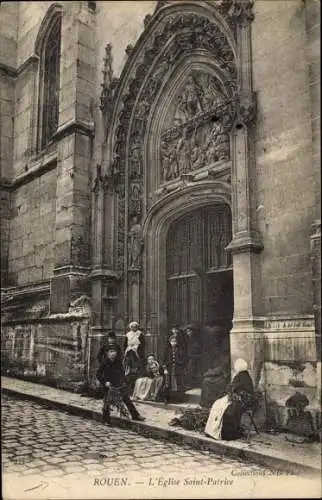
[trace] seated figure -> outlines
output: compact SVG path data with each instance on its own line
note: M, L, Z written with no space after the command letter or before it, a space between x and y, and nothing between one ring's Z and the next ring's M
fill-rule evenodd
M145 372L144 377L141 377L136 380L132 397L132 399L141 400L146 400L155 401L157 400L162 388L164 379L163 375L163 371L155 357L153 353L147 356L147 363Z
M248 364L242 359L236 359L234 366L235 374L231 383L226 390L226 395L216 400L212 406L205 429L205 433L211 437L218 440L233 440L242 437L241 422L242 414L248 409L253 407L255 395L253 383L248 371Z

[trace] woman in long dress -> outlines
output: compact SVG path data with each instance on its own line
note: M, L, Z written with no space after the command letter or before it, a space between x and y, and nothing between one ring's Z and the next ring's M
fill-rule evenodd
M156 401L163 385L163 371L155 357L153 353L147 356L147 363L145 376L141 377L136 380L132 398L138 400L143 400Z
M214 402L205 428L205 433L211 437L218 440L232 440L240 438L242 434L240 422L242 415L247 409L251 407L254 402L254 388L253 383L248 371L248 366L245 360L241 359L237 359L234 365L235 375L227 391L226 395Z
M165 348L163 368L164 368L165 382L164 399L165 403L170 402L181 402L184 396L185 386L184 376L187 358L186 353L186 347L183 335L178 329L173 329L170 337Z
M143 373L144 369L145 355L145 344L143 332L139 328L139 324L134 321L129 324L130 329L125 338L124 345L124 357L123 362L125 373L126 381L132 393L133 391L136 379L140 377Z
M186 389L198 387L200 380L200 371L202 359L202 345L201 336L199 330L196 325L188 325L185 330L186 339L185 337L187 352L187 363L185 371L185 383Z

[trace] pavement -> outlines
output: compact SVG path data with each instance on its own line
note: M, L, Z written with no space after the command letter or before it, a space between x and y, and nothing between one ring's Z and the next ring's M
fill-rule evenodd
M180 445L163 440L142 436L134 431L117 427L107 427L99 422L58 409L52 409L29 400L6 394L2 398L2 491L4 500L84 499L95 498L105 499L114 498L261 498L280 497L281 488L286 488L288 494L283 497L304 498L306 493L319 497L319 482L303 477L286 474L280 471L216 455L207 450L196 450L185 444Z
M181 411L173 405L135 403L141 414L147 419L143 422L136 422L122 418L113 413L112 423L119 429L126 429L144 437L160 439L170 443L187 446L192 450L209 452L217 457L242 461L244 463L251 463L288 473L304 475L309 478L321 473L321 447L319 443L311 443L295 444L287 441L284 434L274 435L263 433L251 435L250 440L222 441L216 441L197 432L184 430L178 427L171 427L168 422ZM98 421L100 421L102 401L66 391L8 377L1 377L2 393L24 400L32 401L52 409L64 410L71 414Z

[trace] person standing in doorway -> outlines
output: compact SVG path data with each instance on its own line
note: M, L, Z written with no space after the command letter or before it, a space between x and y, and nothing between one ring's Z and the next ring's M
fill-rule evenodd
M164 403L173 402L180 402L183 400L185 387L184 386L184 372L186 364L186 347L178 329L173 329L172 332L173 332L168 341L165 349L163 366L165 378Z
M200 367L202 360L202 347L201 338L198 330L195 325L188 325L185 330L186 337L187 353L187 364L185 372L185 381L186 389L191 389L197 387L200 382L199 377L199 373Z

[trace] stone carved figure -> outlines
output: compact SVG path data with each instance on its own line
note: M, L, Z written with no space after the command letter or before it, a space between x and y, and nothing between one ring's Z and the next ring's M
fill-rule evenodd
M136 117L141 120L145 118L150 107L149 103L145 100L140 100L137 106L137 110Z
M190 158L191 154L190 143L189 135L187 129L185 129L182 137L178 140L176 149L178 165L179 174L185 173L191 169Z
M169 144L165 141L161 141L161 156L162 176L162 180L165 181L174 179L179 176L179 170L178 166L176 149L176 145Z
M187 81L185 88L184 88L180 97L180 102L179 109L183 112L186 119L189 120L197 114L202 111L202 96L203 92L201 87L195 82L192 76L190 76Z
M212 163L229 158L229 140L228 136L225 132L221 123L215 122L212 127L211 132L208 139L206 143L206 148L207 162Z
M143 244L141 226L139 222L138 217L133 217L131 226L128 235L128 262L130 268L140 268L140 258Z
M205 111L218 107L224 102L224 96L217 91L211 83L210 83L204 88L203 99L203 107Z
M226 102L226 98L222 88L222 83L217 80L214 76L206 73L200 73L194 72L188 79L178 98L178 103L175 108L172 120L172 128L180 126L188 121L194 120L199 121L205 113L215 113L217 108L220 108Z
M141 151L139 147L136 147L131 150L130 156L131 166L130 173L131 171L131 177L139 177L141 174L141 162L142 158L141 155Z
M202 147L198 144L196 138L194 137L192 142L191 151L190 164L191 162L191 169L194 170L201 168L205 165L206 160L206 156L204 151Z
M130 196L130 210L131 214L139 215L141 212L141 193L140 184L138 183L134 183L131 185Z

